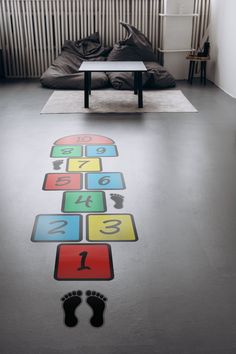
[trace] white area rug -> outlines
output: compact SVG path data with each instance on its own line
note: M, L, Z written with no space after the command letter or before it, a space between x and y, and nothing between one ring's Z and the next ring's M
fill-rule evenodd
M183 94L181 90L143 91L143 100L144 108L138 108L138 96L133 94L133 91L122 91L110 89L105 90L100 90L92 91L92 95L90 95L89 104L90 108L84 108L84 91L54 91L41 112L41 114L62 113L131 113L135 112L139 113L146 112L197 112L196 108L193 106Z

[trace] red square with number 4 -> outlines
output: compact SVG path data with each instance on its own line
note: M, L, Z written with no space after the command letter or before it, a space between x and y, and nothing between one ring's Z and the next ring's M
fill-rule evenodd
M110 245L106 244L92 244L94 245L86 244L59 244L57 250L54 277L57 280L110 280L114 278L113 266L112 259L111 249Z
M43 190L80 190L82 187L82 177L81 173L74 173L68 174L70 173L50 173L45 175L45 177L43 185Z

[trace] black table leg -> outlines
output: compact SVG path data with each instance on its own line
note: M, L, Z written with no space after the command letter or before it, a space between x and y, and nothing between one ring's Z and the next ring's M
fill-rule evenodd
M204 75L204 63L202 62L200 63L201 73L201 83L202 83Z
M134 74L134 94L137 94L138 92L137 88L138 86L138 77L137 72L132 73Z
M85 71L84 74L84 108L89 108L89 72Z
M191 79L191 77L192 65L192 61L190 60L189 65L189 69L188 78L189 83Z
M137 72L138 78L138 106L139 108L143 108L143 99L142 84L142 72Z
M91 95L91 72L87 72L89 73L89 95Z
M192 61L192 65L191 76L190 82L192 85L194 75L195 67L195 61Z
M203 68L204 78L204 85L206 85L206 67L207 63L205 60Z

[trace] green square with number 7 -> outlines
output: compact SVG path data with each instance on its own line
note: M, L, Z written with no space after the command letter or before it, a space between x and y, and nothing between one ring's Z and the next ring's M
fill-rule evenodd
M63 192L62 211L65 212L71 213L76 212L88 213L91 212L104 212L107 210L106 205L105 193L101 191L90 192L84 191L80 191L82 192Z

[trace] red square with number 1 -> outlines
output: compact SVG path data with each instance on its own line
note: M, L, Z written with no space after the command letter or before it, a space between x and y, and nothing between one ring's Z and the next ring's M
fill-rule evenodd
M80 190L82 187L82 177L81 173L48 173L50 174L46 174L43 185L43 190Z
M88 244L59 244L57 250L54 277L57 280L110 280L114 278L112 258L111 249L110 245L106 244L94 244L92 245Z

